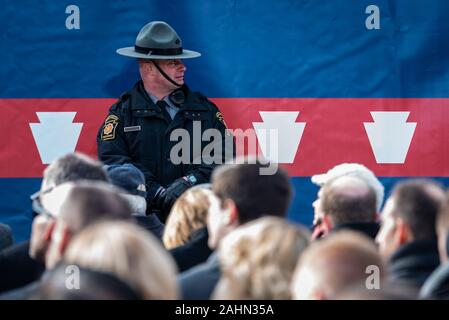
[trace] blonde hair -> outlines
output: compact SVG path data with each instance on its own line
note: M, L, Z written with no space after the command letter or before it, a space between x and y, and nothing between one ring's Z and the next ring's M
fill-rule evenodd
M288 222L282 218L274 217L264 217L248 223L232 232L222 240L219 249L219 256L222 269L222 276L214 292L214 299L290 299L290 285L293 272L299 256L309 243L310 235L306 229Z
M170 249L186 244L190 239L193 232L207 225L207 216L210 203L209 199L213 195L212 191L204 187L199 186L187 190L175 203L171 211L166 223L163 236L163 241L165 248Z
M91 226L82 231L71 243L66 251L65 258L66 263L72 264L97 271L113 274L126 283L145 299L178 299L178 288L176 280L176 268L172 259L153 236L138 226L128 222L103 222Z

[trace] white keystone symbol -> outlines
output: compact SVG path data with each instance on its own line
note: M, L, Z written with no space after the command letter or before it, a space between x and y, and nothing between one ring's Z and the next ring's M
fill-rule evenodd
M278 163L293 163L306 125L306 122L296 122L296 120L299 115L299 111L271 111L267 112L261 111L260 114L263 122L253 122L253 126L255 130L259 144L265 158Z
M82 129L83 123L72 123L77 112L36 112L39 119L40 123L29 123L30 127L43 164L49 164L59 157L67 153L74 152Z
M413 136L417 123L415 122L406 123L410 112L393 112L387 111L385 112L371 112L374 123L365 122L364 125L377 163L393 163L404 164Z

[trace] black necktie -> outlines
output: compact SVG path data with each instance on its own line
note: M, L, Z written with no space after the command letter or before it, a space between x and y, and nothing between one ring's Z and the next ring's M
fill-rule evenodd
M163 100L160 100L156 102L156 104L161 110L161 111L166 119L170 122L172 119L167 109L169 107L167 103Z

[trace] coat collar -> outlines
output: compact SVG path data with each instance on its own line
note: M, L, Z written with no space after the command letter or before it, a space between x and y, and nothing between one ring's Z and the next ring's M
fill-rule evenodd
M142 79L141 81L140 79L128 93L132 100L130 107L133 110L147 110L149 109L156 112L160 112L158 107L154 104L152 100L144 88ZM192 93L186 85L181 88L184 92L186 98L184 103L180 105L180 110L193 111L208 111L208 108L200 101L196 95Z

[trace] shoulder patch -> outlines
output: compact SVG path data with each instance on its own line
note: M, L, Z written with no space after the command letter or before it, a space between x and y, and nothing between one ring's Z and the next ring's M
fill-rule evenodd
M111 140L115 139L115 134L119 119L117 116L113 115L109 115L105 120L101 136L101 140L105 141L107 140Z
M224 120L224 118L221 112L217 112L216 114L216 118L225 126L226 129L227 127L227 126Z

